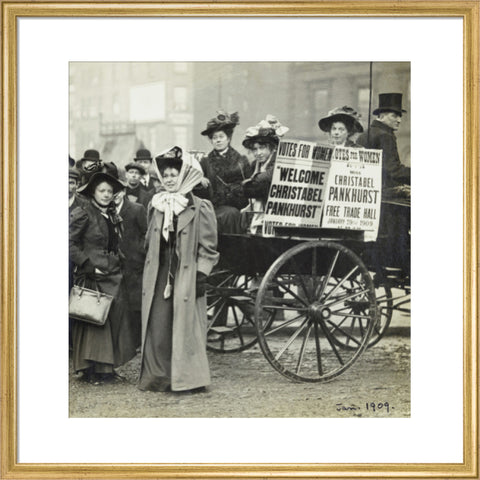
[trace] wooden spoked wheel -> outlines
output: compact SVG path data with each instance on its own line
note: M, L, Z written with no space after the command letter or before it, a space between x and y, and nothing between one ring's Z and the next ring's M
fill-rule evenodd
M207 291L207 316L208 320L207 335L207 346L208 350L219 353L231 353L238 352L248 349L257 342L256 330L253 319L254 303L249 290L252 282L252 277L234 274L228 271L213 271L208 280L210 287Z
M321 382L331 380L352 366L367 346L377 319L377 306L373 281L363 261L348 248L331 241L318 240L299 244L285 252L273 263L262 280L255 303L255 321L260 346L269 363L281 374L293 380L309 382Z

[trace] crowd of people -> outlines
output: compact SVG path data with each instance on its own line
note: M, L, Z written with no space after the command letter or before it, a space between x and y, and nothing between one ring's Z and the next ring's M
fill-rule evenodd
M74 284L101 291L114 297L105 325L97 326L78 320L70 320L70 341L74 371L82 381L99 384L116 381L115 369L140 353L141 363L138 380L138 389L154 391L200 392L211 383L206 349L207 327L206 287L208 277L218 261L217 238L219 233L259 233L272 176L279 141L290 130L272 115L246 130L242 144L253 160L231 147L232 136L239 122L238 114L219 111L200 134L209 138L213 149L198 161L175 145L154 157L143 147L124 168L122 178L116 164L102 161L99 151L90 149L77 162L69 156L70 269L69 290ZM389 93L379 95L379 107L373 112L377 117L365 132L356 110L347 106L335 108L318 121L319 128L328 134L331 145L383 149L383 192L389 192L410 182L410 169L400 162L395 135L404 113L401 94Z

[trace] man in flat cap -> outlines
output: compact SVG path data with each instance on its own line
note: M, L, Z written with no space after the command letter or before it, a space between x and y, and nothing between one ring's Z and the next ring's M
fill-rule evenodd
M155 190L149 191L144 188L141 183L141 179L146 173L144 168L139 162L131 162L125 166L125 175L127 183L126 190L126 196L131 202L140 204L147 208L149 203L155 192Z

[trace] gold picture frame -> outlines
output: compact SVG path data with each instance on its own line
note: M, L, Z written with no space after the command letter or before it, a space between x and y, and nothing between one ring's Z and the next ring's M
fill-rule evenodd
M478 221L479 95L479 25L480 3L476 1L332 1L244 2L156 2L134 3L106 2L32 2L2 1L2 261L2 288L1 382L2 386L1 419L1 479L77 478L345 478L478 478L478 265ZM464 241L463 270L463 462L439 464L429 463L405 464L376 463L282 464L86 464L18 463L17 400L17 259L17 124L18 120L17 85L17 20L22 17L88 17L263 17L326 17L455 17L463 19L463 119L464 158L463 173L463 237Z

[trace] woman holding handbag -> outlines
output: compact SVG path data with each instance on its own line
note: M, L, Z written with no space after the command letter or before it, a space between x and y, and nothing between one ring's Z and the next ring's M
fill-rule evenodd
M205 290L207 277L218 260L217 243L217 225L212 202L195 197L191 192L203 176L200 165L195 160L182 160L182 150L175 146L157 156L154 163L165 191L157 193L152 199L148 214L149 219L146 237L147 253L143 278L142 317L142 351L141 368L138 389L153 391L198 391L211 383L206 348L207 316Z
M106 173L98 172L91 176L87 184L77 190L88 199L83 205L74 209L70 214L69 237L69 248L70 258L75 266L74 283L113 296L113 300L105 324L101 326L93 325L80 320L75 321L73 331L73 368L76 373L83 372L83 379L91 383L104 383L115 379L114 367L122 365L133 357L136 351L135 339L126 298L121 267L121 253L118 248L121 231L121 219L117 213L113 195L124 189L123 183Z

